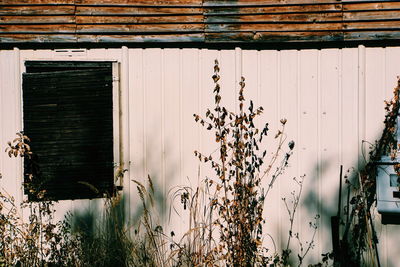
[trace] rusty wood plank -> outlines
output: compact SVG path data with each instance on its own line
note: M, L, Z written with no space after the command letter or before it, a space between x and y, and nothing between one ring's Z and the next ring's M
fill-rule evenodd
M351 32L345 32L344 35L344 41L350 41L369 40L399 40L400 38L400 31L353 31Z
M217 16L205 17L205 23L249 23L253 22L257 23L268 22L283 22L281 23L290 22L313 22L336 21L342 21L342 13L311 13L305 14L301 13L299 14L293 13L295 14L282 14L252 15L235 15L219 17Z
M361 22L357 21L353 22L346 22L343 24L344 30L371 30L371 31L375 29L378 33L379 31L392 30L400 30L400 18L396 20L375 21Z
M328 33L326 32L306 32L298 31L296 32L258 32L255 34L250 32L222 33L206 33L206 43L229 42L241 42L258 43L256 42L264 43L287 42L310 42L339 41L343 41L343 33L339 31L334 32L332 31Z
M73 34L69 35L55 34L54 35L48 34L4 34L0 32L0 43L22 43L26 42L35 43L58 43L62 42L73 43L87 43L85 42L100 43L130 42L134 43L153 42L171 43L176 42L185 42L189 43L196 42L204 42L205 37L203 33L198 33L172 34L139 34L109 35L105 34L97 35L77 35Z
M376 20L380 20L399 19L400 17L400 9L396 11L375 11L357 12L353 12L349 13L347 12L343 14L343 20L346 21L363 20L367 22L370 21Z
M23 33L28 34L35 33L39 34L44 33L44 34L49 33L53 34L64 33L73 33L75 32L75 28L76 26L72 24L63 24L41 25L30 25L23 24L19 25L0 25L0 33L18 33L22 34Z
M0 24L51 24L70 23L75 23L75 17L73 16L0 16Z
M104 33L104 34L111 33L118 33L123 34L128 32L153 33L158 33L179 32L183 34L186 32L193 32L200 33L204 31L203 24L187 24L183 25L179 24L145 24L141 25L135 24L123 24L113 25L107 24L101 25L98 24L94 25L77 25L77 33L89 33L93 34L95 33L99 34Z
M134 43L151 42L169 43L176 42L204 42L205 38L203 33L185 33L184 35L180 34L123 34L109 35L105 34L99 35L81 35L77 36L77 42L97 42L95 43L102 42L132 42Z
M210 16L240 15L249 14L280 14L303 13L328 12L341 12L342 8L342 4L332 4L322 5L318 4L308 5L298 5L274 5L268 6L246 7L226 7L222 8L206 7L204 9L204 14Z
M109 15L128 16L132 15L139 16L154 16L185 15L189 14L198 15L204 14L202 8L186 7L169 7L165 8L143 7L106 7L98 6L100 7L86 6L77 6L76 14L81 15Z
M27 5L44 4L49 5L47 4L54 5L72 5L74 4L74 0L0 0L0 5Z
M114 6L123 5L133 5L137 6L141 5L146 6L186 6L190 5L191 6L201 6L202 4L202 0L134 0L136 1L128 0L76 0L76 4L81 5L112 5L110 6L116 5Z
M343 10L346 11L354 11L373 10L377 10L375 11L382 10L387 10L400 9L400 1L382 1L380 2L358 2L360 3L354 2L346 3L345 1L343 4Z
M166 24L171 23L178 24L182 24L182 25L190 23L203 23L203 15L176 16L156 17L140 17L132 15L133 16L77 16L76 18L77 24L122 24L126 23L135 24ZM179 27L177 24L175 27Z
M263 1L251 0L205 0L203 6L206 7L231 7L254 6L277 5L292 5L305 4L303 5L310 4L337 4L337 1L333 0L293 0L289 1L285 0L265 0Z
M77 42L77 38L76 35L64 34L55 34L51 35L41 34L42 35L34 34L13 34L7 33L5 34L0 32L0 43L20 43L29 42L33 43L50 42L64 42L73 43Z
M342 22L318 23L296 23L279 22L275 23L264 23L250 24L246 23L240 24L206 24L205 28L206 32L238 32L247 31L251 32L266 31L289 31L294 32L299 31L338 31L342 29Z
M0 15L8 15L13 16L17 15L21 16L30 15L67 15L74 14L74 8L71 4L71 6L58 5L60 6L46 6L48 7L40 6L0 6Z

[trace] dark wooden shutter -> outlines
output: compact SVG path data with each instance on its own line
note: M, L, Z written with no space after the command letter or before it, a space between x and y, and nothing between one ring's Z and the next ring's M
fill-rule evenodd
M102 197L105 194L112 195L114 191L113 176L113 119L112 86L112 63L104 62L26 62L27 73L23 73L23 100L24 132L31 140L31 150L37 154L40 174L35 183L41 190L45 190L45 198L54 200ZM24 189L30 200L35 200L35 195L29 193L28 186ZM25 177L26 186L30 183L29 179ZM25 175L29 172L25 164Z

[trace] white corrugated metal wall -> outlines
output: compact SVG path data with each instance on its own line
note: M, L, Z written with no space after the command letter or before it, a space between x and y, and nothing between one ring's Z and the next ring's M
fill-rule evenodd
M234 110L239 79L243 75L246 79L246 97L266 109L259 122L269 121L271 132L269 146L271 152L277 141L272 138L282 117L288 120L286 132L288 139L296 142L295 152L290 162L290 166L274 188L266 202L266 232L270 233L278 246L285 244L289 222L281 197L290 197L290 192L297 187L291 178L306 174L301 207L297 215L295 229L306 242L312 235L307 223L317 214L321 215L315 247L310 258L316 261L319 254L331 250L330 231L330 216L336 214L339 167L343 163L345 171L362 163L368 144L362 146L362 140L373 142L379 136L384 116L383 101L390 98L400 71L400 47L368 48L361 46L357 48L311 50L240 50L174 49L92 49L75 52L50 50L0 50L0 144L3 152L8 140L12 140L22 126L21 105L21 76L25 60L112 60L120 62L121 137L124 161L129 170L124 180L124 191L129 200L127 209L134 213L139 204L133 179L144 181L148 173L162 191L158 200L166 204L171 188L178 185L196 185L197 181L213 173L198 163L192 152L198 150L207 153L214 151L215 144L211 133L200 127L193 121L193 113L204 114L207 107L213 107L212 78L214 58L220 61L223 103ZM0 171L3 175L0 185L20 202L23 198L21 183L22 166L20 160L11 159L4 153L0 153ZM400 250L396 244L400 226L381 226L379 214L375 214L382 262L384 266L395 266ZM98 205L101 201L96 200L62 201L57 208L61 211ZM175 216L168 224L171 230L183 232L184 216ZM162 214L167 218L170 210L164 206ZM176 209L182 211L178 204Z

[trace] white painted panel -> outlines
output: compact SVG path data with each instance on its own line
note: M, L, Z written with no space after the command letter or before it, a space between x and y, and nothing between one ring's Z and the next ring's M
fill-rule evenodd
M253 101L255 107L260 105L261 99L258 99L259 75L259 71L258 50L249 50L247 51L242 51L242 74L245 79L246 86L244 90L244 95L247 102L251 100Z
M241 57L241 51L229 50L223 50L218 52L218 58L220 66L220 74L221 78L219 82L221 86L221 91L223 94L222 102L229 111L235 111L238 96L237 95L238 90L239 86L238 82L241 74L236 73L236 56ZM203 88L209 90L213 90L213 88ZM212 67L212 65L208 67ZM202 110L203 112L206 110Z
M318 103L319 95L318 88L319 84L318 69L319 52L315 50L300 51L299 74L300 75L299 102L300 107L297 114L300 118L299 133L299 137L296 142L300 159L308 159L307 161L303 160L299 160L299 175L305 175L301 200L299 222L312 222L315 216L320 213L319 204L319 189L318 185L320 179L319 175L318 146L318 131L319 127L318 120ZM312 237L313 229L309 227L309 223L300 223L300 236L304 242L311 242L310 238ZM320 249L311 250L309 257L315 262L317 262L320 254ZM319 243L319 239L314 240Z
M385 64L384 68L385 78L384 88L385 92L385 99L389 100L390 99L392 98L393 94L393 90L397 85L397 81L400 76L400 65L398 64L400 59L400 47L388 47L384 49L385 51Z
M7 142L13 140L16 136L16 132L21 131L20 121L21 123L19 108L20 108L19 101L20 96L19 89L19 84L16 80L16 73L18 66L15 53L19 52L11 50L12 51L0 51L0 101L1 112L0 110L1 123L0 127L1 135L0 151L2 161L1 165L2 169L0 171L3 177L0 181L0 184L6 192L14 196L17 200L21 200L21 178L20 167L22 160L19 158L9 158L4 151L7 146Z
M107 53L107 49L102 48L100 49L88 49L86 53L88 58L93 59L104 59L104 58Z
M215 59L218 59L218 51L212 50L206 50L201 50L201 55L200 68L202 75L200 78L201 87L200 104L201 102L199 114L204 117L207 109L211 109L215 108L215 104L213 91L215 86L212 79ZM216 151L217 145L214 140L215 140L215 133L212 131L208 131L203 127L199 125L200 137L200 147L199 151L206 155L210 155L212 152L214 157L219 153ZM208 166L204 164L200 164L201 175L202 179L207 177L211 178L215 178L215 172ZM220 92L224 92L231 89L222 87ZM222 99L223 102L226 94L223 94ZM231 76L231 80L235 78ZM183 113L186 111L182 111Z
M341 102L342 116L341 122L342 134L341 138L342 142L342 161L344 170L346 171L357 164L357 160L354 155L357 155L358 145L358 138L356 128L358 116L358 108L357 103L358 99L357 88L358 78L357 64L358 66L357 49L354 48L350 49L342 49L342 98Z
M381 48L367 48L366 51L366 118L366 142L363 147L365 152L365 156L367 157L371 144L380 137L381 131L383 130L384 106L383 100L376 104L376 99L385 99L385 91L384 87L385 83L385 49Z
M144 184L146 181L146 168L144 124L145 126L144 96L144 78L143 80L144 53L144 49L129 49L129 102L128 106L129 110L129 123L128 127L132 130L129 131L130 146L129 150L130 164L130 176L128 177L130 184L130 189L131 195L127 196L131 210L131 214L132 218L136 219L141 206L140 200L137 194L137 185L132 180L138 181Z
M278 114L280 105L279 98L279 67L280 62L279 58L280 54L278 51L274 51L260 51L260 62L258 71L260 76L259 105L263 107L264 111L258 120L260 128L263 128L267 122L269 130L267 137L263 139L267 150L267 155L266 168L270 163L273 155L277 148L277 141L274 137L278 129L280 119ZM276 205L282 202L279 192L280 187L276 183L269 192L265 202L264 214L266 221L264 232L267 234L264 238L264 244L271 248L271 254L277 252L273 247L274 241L277 245L283 243L283 238L279 233L281 230L280 220L274 219L272 217L279 218L281 215L281 205ZM273 176L270 174L264 178L263 184L267 189Z
M389 101L393 96L393 90L397 85L397 81L400 76L400 51L399 47L389 47L385 48L385 52L384 56L385 58L384 75L384 98ZM395 244L399 241L394 237L400 235L400 226L389 225L387 226L383 226L381 232L379 233L382 238L383 242L381 246L381 251L384 247L384 253L382 256L384 263L388 266L398 266L399 259L393 255L400 255L400 248ZM377 224L379 228L379 222L380 216L377 216Z
M165 209L163 209L163 203L165 200L164 190L163 186L165 182L162 170L162 162L163 158L162 151L162 103L163 85L162 63L162 50L157 48L153 49L144 49L144 57L147 59L143 62L144 98L144 124L145 152L146 172L151 178L156 189L155 202L155 207L159 212L159 217L155 216L155 224L161 224L167 216Z
M325 230L321 232L321 245L327 247L331 245L331 236L329 231L330 227L330 216L337 214L337 197L338 193L337 189L339 184L339 153L338 149L339 145L339 113L338 109L339 101L339 78L338 67L340 54L338 49L321 50L320 77L320 109L318 115L320 119L320 150L321 156L320 167L321 169L319 182L320 180L321 222L321 228Z
M163 146L164 162L165 185L166 187L164 191L168 200L172 202L168 207L168 220L171 224L167 232L174 231L178 236L183 234L187 221L183 215L185 212L179 200L178 190L183 186L182 175L182 166L181 153L182 149L181 138L181 127L182 123L181 118L181 95L182 91L181 76L181 62L180 60L181 50L177 49L168 49L164 51L163 61L164 79L163 110L164 116L163 120L164 134L164 142ZM177 221L171 218L176 218L176 216L181 217L182 220ZM173 202L176 196L177 201ZM190 91L191 87L186 89Z
M181 117L182 121L181 132L182 142L182 154L184 155L182 158L182 170L184 177L181 178L188 178L192 181L196 181L201 177L198 177L198 169L199 163L193 152L199 149L199 131L206 131L206 129L200 127L198 123L195 122L193 115L195 113L205 112L199 109L199 100L200 92L198 92L204 88L199 88L198 83L199 78L198 73L199 69L198 58L198 51L191 49L189 50L181 50L181 80L182 78L181 87Z
M298 127L299 91L299 70L298 66L299 62L299 51L295 50L288 50L286 51L280 51L280 72L279 77L280 81L279 92L279 105L278 116L282 119L286 119L287 121L284 132L286 140L283 146L283 152L281 158L288 150L288 142L294 140L298 140ZM299 177L298 169L298 148L296 145L293 151L294 152L289 161L289 167L285 170L284 174L278 177L277 182L280 188L280 197L285 198L289 208L291 211L294 191L298 192L298 190L293 179ZM276 204L281 206L281 219L280 217L281 231L282 241L279 245L286 250L288 240L289 228L290 223L289 214L282 200ZM297 210L295 217L292 232L295 233L299 232L299 214ZM298 242L292 238L289 249L296 250L298 249ZM295 257L297 255L291 255Z
M359 144L357 127L358 123L358 67L358 54L356 48L352 48L348 49L343 49L342 52L341 86L341 131L341 162L343 165L343 177L342 200L342 207L341 214L344 215L344 208L347 204L348 185L344 183L345 176L350 177L355 174L354 169L358 163L357 157ZM341 234L343 234L343 226L341 229Z
M192 152L197 149L205 154L211 154L216 148L214 133L194 123L193 113L205 114L207 108L214 108L213 83L212 79L214 59L219 59L221 70L221 87L223 102L231 109L236 109L238 84L241 74L246 78L245 99L253 99L255 106L262 105L265 113L257 120L260 128L268 121L270 130L269 137L265 144L271 156L278 141L273 138L279 126L281 117L287 119L286 142L293 139L297 144L288 169L272 189L266 201L265 212L267 221L264 232L272 235L279 251L287 240L288 216L281 197L290 197L291 190L297 189L292 179L306 173L301 205L296 218L294 231L299 233L304 242L309 240L312 233L307 225L318 212L321 216L316 245L309 260L318 261L320 253L331 251L330 216L336 214L340 164L344 164L344 171L356 165L362 138L372 142L379 136L383 116L383 100L390 98L400 71L400 47L384 48L359 48L308 50L244 50L172 49L126 49L126 58L122 57L122 49L88 49L85 54L67 58L73 60L126 60L120 73L125 73L128 93L124 95L129 112L124 118L124 133L128 139L126 160L130 161L128 173L124 184L130 212L134 218L140 204L132 178L146 184L147 173L151 175L159 192L157 200L162 207L164 219L168 219L168 195L174 186L186 184L195 187L199 180L216 175L207 165L199 163ZM6 141L13 139L22 122L19 114L20 103L18 78L23 70L23 60L40 60L61 59L58 54L50 50L20 50L20 63L16 58L16 51L0 51L0 139L3 152ZM21 196L21 161L9 158L1 151L0 160L1 186ZM380 249L382 266L395 266L398 254L393 233L399 231L399 226L382 226L377 222L377 230L381 240ZM183 235L186 214L178 198L175 203L182 216L176 216L167 224ZM73 207L89 208L89 200L61 202L58 207L63 210ZM271 239L266 234L265 243L273 250ZM299 247L294 239L293 248Z

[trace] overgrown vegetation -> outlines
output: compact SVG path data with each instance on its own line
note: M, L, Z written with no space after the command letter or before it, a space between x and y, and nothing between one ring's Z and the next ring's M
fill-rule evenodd
M348 202L345 210L341 219L341 223L343 230L341 236L333 237L338 239L337 247L334 246L335 266L380 266L380 262L377 245L378 241L372 216L372 209L376 199L376 188L377 170L378 166L376 162L381 160L382 156L390 156L392 160L396 159L399 148L397 141L397 121L399 113L400 78L397 85L393 91L393 98L389 101L385 101L385 109L386 113L384 121L384 127L380 139L371 145L368 159L359 170L349 170L344 178L348 186L347 196ZM399 163L393 166L399 177Z
M53 218L54 213L53 206L51 201L28 202L23 202L20 208L16 206L14 197L7 194L3 188L0 192L0 266L41 266L48 264L59 266L75 266L79 261L80 255L78 250L73 249L79 246L79 239L75 236L71 234L68 220L54 223ZM32 161L32 152L28 143L30 138L18 132L16 139L9 143L6 151L10 157L24 157L29 164L34 165ZM30 188L31 192L37 195L38 199L42 198L44 192L38 191L34 192L34 188ZM38 170L37 168L30 168L33 172L26 174L32 179Z

